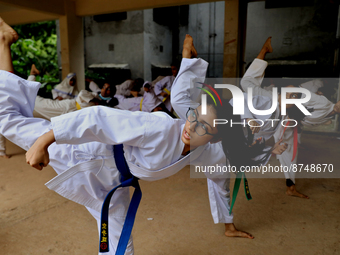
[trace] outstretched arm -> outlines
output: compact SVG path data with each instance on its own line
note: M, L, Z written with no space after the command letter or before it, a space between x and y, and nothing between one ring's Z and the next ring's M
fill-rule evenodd
M32 147L28 150L26 158L28 163L32 166L40 170L48 164L48 154L47 149L55 141L59 144L81 144L95 141L111 145L120 144L124 144L139 147L141 145L147 129L148 115L140 112L136 113L114 109L102 106L96 106L56 117L51 119L52 129L47 133L39 137Z

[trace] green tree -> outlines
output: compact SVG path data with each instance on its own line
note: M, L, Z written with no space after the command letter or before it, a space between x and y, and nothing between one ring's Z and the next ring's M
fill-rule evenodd
M47 83L54 83L59 82L59 72L57 52L57 43L56 26L55 21L49 21L45 22L41 22L23 25L14 26L13 28L17 31L19 38L17 42L12 44L11 49L14 69L17 74L25 78L30 74L31 65L35 64L40 71L42 75L37 77L37 81L40 81L44 85ZM52 89L49 85L47 89L48 90Z

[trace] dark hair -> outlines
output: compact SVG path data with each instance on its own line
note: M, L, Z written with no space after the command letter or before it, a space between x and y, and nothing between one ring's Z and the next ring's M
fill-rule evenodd
M219 136L222 140L223 149L229 161L232 166L236 166L239 170L241 166L252 165L258 165L264 163L270 155L265 155L265 157L260 160L256 161L253 158L264 154L264 143L254 145L250 147L245 136L244 132L243 125L239 124L236 124L232 126L230 124L231 120L234 124L236 122L240 123L241 119L240 115L233 115L233 106L229 103L229 99L221 99L222 105L220 104L219 100L216 100L216 106L215 104L209 95L207 95L207 104L213 107L216 113L217 119L225 119L229 122L226 124L217 125Z
M109 84L110 88L110 97L113 97L116 93L116 86L112 84L114 83L109 81L104 81L103 83L102 81L102 86L100 87L103 87L106 83Z
M140 91L144 83L144 79L140 78L138 78L133 81L134 83L133 87L136 89L133 91Z
M110 83L109 82L110 88L110 97L114 97L115 93L116 95L116 90L117 90L115 85L113 85Z
M300 123L302 121L303 121L306 116L296 105L291 106L293 107L287 108L287 114L289 118L289 119L293 119ZM315 110L313 109L306 109L310 112L312 112Z
M149 89L151 87L149 83L148 83L144 85L144 88L148 88Z
M110 99L110 100L107 104L107 106L112 107L114 107L119 104L119 102L117 98L116 97L112 97L112 99Z
M171 64L171 66L175 66L178 70L180 66L180 62L178 61L173 61Z

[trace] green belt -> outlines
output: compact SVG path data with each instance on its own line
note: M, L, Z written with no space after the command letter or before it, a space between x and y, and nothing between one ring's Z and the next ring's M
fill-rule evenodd
M251 194L250 193L248 182L244 172L238 172L236 175L236 177L234 185L232 197L232 201L230 209L229 215L231 215L234 204L239 190L240 184L243 177L244 180L244 187L245 193L247 200L251 200L252 198Z

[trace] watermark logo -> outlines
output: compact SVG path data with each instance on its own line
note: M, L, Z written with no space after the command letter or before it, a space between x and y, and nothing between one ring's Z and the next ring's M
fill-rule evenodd
M303 114L308 115L312 115L306 108L303 104L308 102L311 98L311 92L305 88L291 87L285 87L281 89L281 115L287 115L286 109L289 104L295 105ZM245 101L244 94L241 89L234 85L228 84L215 84L214 87L228 89L232 93L233 115L244 115L245 109ZM278 97L277 88L272 88L272 105L270 109L263 110L259 110L254 107L253 102L253 88L251 87L247 89L247 105L250 112L257 115L269 115L273 113L277 109L278 105ZM204 88L196 87L207 93L207 94L202 94L201 96L202 114L207 115L207 95L208 94L213 100L217 107L217 104L215 99L211 92ZM300 93L305 94L305 98L297 98L291 99L285 97L289 93ZM203 85L210 89L217 97L222 105L221 99L216 90L211 86L204 83L196 82Z
M221 106L223 106L221 98L215 88L221 89L219 88L227 89L231 92L232 96L231 103L233 106L233 115L241 115L241 116L245 114L245 107L247 107L247 111L250 111L252 114L260 116L267 116L273 114L277 110L278 104L278 97L277 88L273 87L272 90L272 104L269 109L265 109L259 110L254 107L253 98L253 88L251 87L247 89L247 93L243 93L241 89L234 85L228 84L214 84L215 89L210 85L200 82L196 82L207 88L196 87L206 93L201 94L201 109L202 115L207 115L207 94L211 97L216 107L217 105L217 101L214 96L215 95L219 101ZM305 88L291 87L283 87L281 90L281 115L286 115L287 105L294 105L305 115L312 115L306 108L303 104L308 102L311 97L311 92ZM281 126L288 127L294 127L298 125L297 121L293 119L286 119L281 121ZM305 98L287 98L287 93L300 93L305 94ZM227 124L229 121L225 119L214 119L214 127L218 124ZM260 119L251 119L247 124L252 127L253 126L249 123L253 120L259 123L261 127L264 125L264 121ZM274 121L280 121L279 119L265 119L265 121L271 121L273 128L274 124ZM246 121L244 118L243 123L233 123L236 124L243 124L244 128L246 125ZM294 122L294 126L288 125L290 121ZM230 125L233 126L232 120L230 120ZM247 95L247 100L246 102L245 95ZM286 125L286 121L288 124Z

